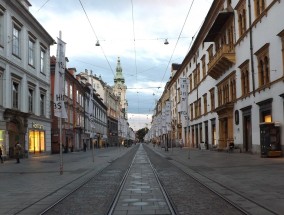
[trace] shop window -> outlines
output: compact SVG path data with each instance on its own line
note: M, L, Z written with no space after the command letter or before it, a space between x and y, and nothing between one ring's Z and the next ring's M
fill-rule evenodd
M40 130L30 130L29 133L29 152L32 153L40 153L45 152L45 132Z
M260 122L260 123L265 122L272 122L272 99L268 99L264 101L262 101L257 103L257 105L259 105Z
M5 134L5 130L0 130L0 146L2 150L2 154L5 155L7 154L5 144L5 138L6 138Z

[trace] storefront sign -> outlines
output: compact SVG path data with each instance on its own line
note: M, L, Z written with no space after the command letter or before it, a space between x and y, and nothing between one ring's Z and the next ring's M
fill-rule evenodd
M43 130L44 128L44 126L36 123L32 122L32 127L36 129L40 129Z

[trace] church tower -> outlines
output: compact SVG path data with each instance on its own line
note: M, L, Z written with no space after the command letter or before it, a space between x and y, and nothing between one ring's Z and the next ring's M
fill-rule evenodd
M127 87L125 84L125 80L122 73L122 68L120 62L120 58L118 57L116 69L116 73L114 79L114 91L115 95L119 97L120 99L120 108L123 115L122 117L125 119L127 119L127 114L128 104L126 98L126 91Z

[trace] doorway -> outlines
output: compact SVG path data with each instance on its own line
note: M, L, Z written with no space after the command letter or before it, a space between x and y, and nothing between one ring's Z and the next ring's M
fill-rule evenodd
M248 116L244 116L243 121L243 129L244 127L243 134L243 150L246 152L252 152L252 130L251 121L251 117L250 115Z

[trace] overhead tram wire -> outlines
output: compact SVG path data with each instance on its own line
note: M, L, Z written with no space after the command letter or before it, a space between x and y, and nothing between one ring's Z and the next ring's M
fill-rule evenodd
M37 12L38 12L51 0L47 0L38 10Z
M82 0L79 0L81 6L85 14L88 21L93 32L95 36L97 41L98 41L98 38L96 33L89 18L87 13L81 1ZM115 76L114 72L106 55L102 47L103 46L100 46L104 56L107 62L109 67L113 74L113 76Z
M133 37L134 53L135 57L135 69L136 79L136 83L138 82L137 77L138 79L137 68L137 61L136 46L136 41L135 36L136 38L135 31L134 15L134 9L133 0L131 0L132 17L132 21ZM138 103L137 101L138 109L138 113L139 111L139 94L137 91L137 95Z
M191 4L187 14L181 30L179 36L177 40L174 48L168 63L162 79L161 82L162 83L164 79L166 73L168 69L168 68L173 56L178 43L184 28L187 21L187 19L188 17L194 2L194 0L193 0Z
M169 60L166 68L161 81L160 84L161 87L162 85L162 83L164 79L169 66L172 59L178 43L181 37L181 35L182 33L188 18L190 12L194 2L194 0L193 0L190 6L188 11L184 22L182 28L178 37L175 45L173 51ZM154 107L156 104L156 100L154 103ZM158 94L158 91L157 92Z

